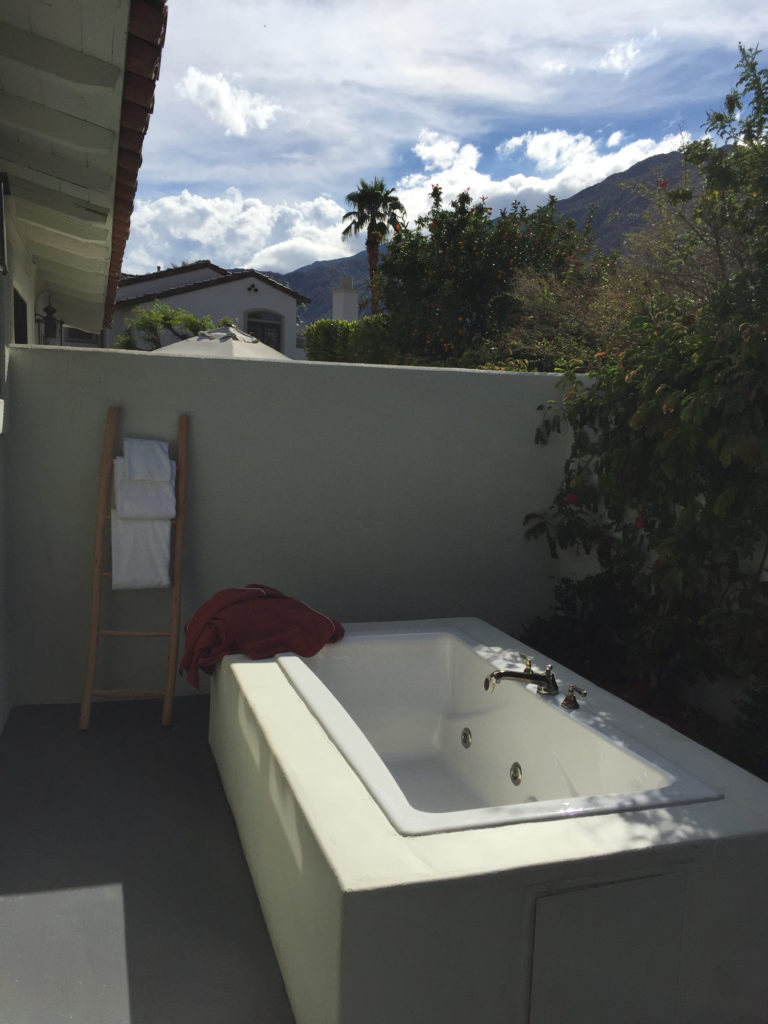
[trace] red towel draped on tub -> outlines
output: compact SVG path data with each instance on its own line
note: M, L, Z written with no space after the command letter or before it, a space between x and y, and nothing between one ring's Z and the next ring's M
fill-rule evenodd
M198 668L212 675L214 667L225 654L240 653L257 660L272 657L277 654L291 652L307 657L316 654L325 644L338 641L345 633L341 624L268 586L252 584L242 588L231 588L220 591L201 606L184 627L186 640L185 649L180 665L180 673L187 671L190 684L198 686Z

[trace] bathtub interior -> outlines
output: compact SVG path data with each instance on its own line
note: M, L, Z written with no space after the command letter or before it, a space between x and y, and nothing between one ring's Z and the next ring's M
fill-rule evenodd
M583 814L607 813L612 811L716 798L720 795L656 753L651 753L622 732L621 722L590 702L574 713L561 709L559 697L542 697L533 685L507 680L489 692L483 682L493 668L523 668L523 652L507 647L488 647L457 631L370 633L352 630L339 644L326 646L315 658L277 657L281 668L397 829L407 835Z

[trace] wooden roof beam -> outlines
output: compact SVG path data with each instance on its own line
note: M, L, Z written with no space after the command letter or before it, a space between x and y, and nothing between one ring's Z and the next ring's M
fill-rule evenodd
M66 234L52 229L45 225L30 223L24 223L23 228L24 237L31 249L39 251L43 248L55 251L72 253L80 257L92 260L103 259L105 250L105 238L95 239L90 239L77 235Z
M52 261L43 257L37 258L33 261L46 280L45 290L60 291L59 300L63 298L64 291L68 290L74 295L79 295L85 297L103 297L106 259L99 269L86 269L70 270L57 259Z
M83 150L109 151L116 143L116 133L112 130L7 92L0 92L0 122L17 131L22 125L24 131Z
M53 187L60 181L89 190L108 194L112 187L114 177L83 162L76 161L51 153L50 147L27 145L0 131L0 151L3 155L5 169L10 175L24 177L26 168L31 170L51 181Z
M82 221L98 224L108 224L111 210L83 200L75 198L64 193L38 185L26 180L22 180L11 176L11 194L14 199L25 200L52 211L64 214L68 217L78 221Z
M33 228L37 227L55 232L69 238L103 244L108 241L110 230L106 223L88 222L65 213L39 204L28 198L24 199L17 192L9 197L9 201L12 203L16 220ZM15 182L14 189L18 187Z
M114 88L120 75L120 68L112 64L55 41L0 20L0 56L17 61L46 73L81 86L110 90Z

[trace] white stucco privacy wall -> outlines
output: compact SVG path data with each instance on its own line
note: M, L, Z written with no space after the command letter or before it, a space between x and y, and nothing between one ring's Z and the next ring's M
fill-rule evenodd
M179 413L190 414L189 500L184 562L183 619L219 589L255 582L269 584L343 621L356 621L476 615L515 635L528 618L547 609L556 568L543 544L523 540L524 513L547 503L554 492L567 448L563 438L543 448L533 443L539 405L556 395L556 376L310 363L264 363L247 360L159 359L139 352L23 347L11 348L6 413L6 489L7 581L11 676L15 703L79 701L85 667L98 467L107 408L122 406L122 435L173 439ZM164 641L103 640L100 668L115 686L145 689L163 685ZM123 592L113 597L107 593L104 624L127 628L166 628L168 600L166 591ZM177 692L191 692L185 680Z

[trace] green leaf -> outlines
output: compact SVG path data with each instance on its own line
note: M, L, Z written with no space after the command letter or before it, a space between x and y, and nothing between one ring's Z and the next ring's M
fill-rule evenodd
M718 495L713 504L713 512L719 519L723 519L730 513L739 494L739 488L735 485L731 485Z

